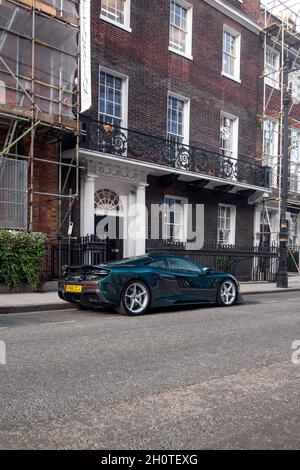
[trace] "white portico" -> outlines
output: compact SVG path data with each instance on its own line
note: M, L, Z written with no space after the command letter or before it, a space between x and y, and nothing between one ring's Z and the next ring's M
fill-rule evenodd
M92 158L85 158L80 161L85 170L81 177L81 195L80 199L81 227L81 236L92 235L96 234L96 227L99 222L101 231L101 221L105 217L115 219L117 224L116 235L117 240L111 240L113 251L124 257L145 254L146 232L146 200L147 172L143 169L136 168L131 165L121 164L116 162Z

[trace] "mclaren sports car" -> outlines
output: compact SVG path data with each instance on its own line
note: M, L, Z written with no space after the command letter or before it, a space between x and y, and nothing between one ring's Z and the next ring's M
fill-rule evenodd
M59 283L59 297L64 300L84 309L114 307L118 312L132 316L145 314L149 308L162 307L177 304L187 304L212 303L226 307L242 301L238 282L234 276L228 273L215 272L209 267L196 264L184 258L162 254L149 254L143 256L127 258L112 262L98 265L67 266Z

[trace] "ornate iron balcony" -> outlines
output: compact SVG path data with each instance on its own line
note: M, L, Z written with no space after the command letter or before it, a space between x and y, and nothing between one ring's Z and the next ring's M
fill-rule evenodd
M185 170L206 176L210 176L225 179L226 181L246 183L250 185L262 187L269 187L270 183L270 168L266 166L262 166L242 158L235 159L230 157L193 146L184 145L158 137L146 134L138 131L117 127L87 118L82 118L83 133L81 139L81 147L117 156L159 165L171 168Z

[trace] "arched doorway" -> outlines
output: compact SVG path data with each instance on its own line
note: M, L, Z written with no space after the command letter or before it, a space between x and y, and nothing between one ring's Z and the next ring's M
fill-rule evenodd
M118 259L123 257L124 222L124 213L122 204L118 195L113 191L109 189L101 189L96 191L94 199L95 215L95 235L102 239L106 237L108 245L108 260Z

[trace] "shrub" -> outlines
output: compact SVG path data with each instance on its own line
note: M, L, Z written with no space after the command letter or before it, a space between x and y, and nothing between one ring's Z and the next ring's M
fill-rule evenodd
M33 289L37 285L46 252L46 237L41 233L32 233L12 230L0 229L0 282L4 282L7 287L12 288L17 288L23 283L29 284Z

